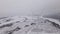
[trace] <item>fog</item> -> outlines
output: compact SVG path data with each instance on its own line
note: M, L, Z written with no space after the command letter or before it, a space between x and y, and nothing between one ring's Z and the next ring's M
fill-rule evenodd
M3 16L16 16L16 15L20 16L23 15L21 16L25 15L23 16L30 15L45 15L58 14L60 11L60 0L0 0L0 17Z

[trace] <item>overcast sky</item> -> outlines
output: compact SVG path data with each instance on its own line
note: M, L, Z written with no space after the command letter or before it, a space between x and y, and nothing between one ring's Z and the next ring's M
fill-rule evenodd
M20 15L18 16L23 15L47 15L55 13L59 13L60 11L60 0L0 0L0 17L3 16L11 16Z

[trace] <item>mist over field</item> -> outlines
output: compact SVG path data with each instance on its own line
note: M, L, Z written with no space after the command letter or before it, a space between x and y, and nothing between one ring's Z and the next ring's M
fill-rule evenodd
M60 0L0 0L0 34L36 34L34 33L38 34L42 33L40 34L46 34L44 33L49 34L51 34L49 33L54 34L60 34L60 20L59 22L60 18ZM5 16L6 16L6 17L5 18ZM54 19L53 20L53 18L54 18ZM58 20L57 21L57 19L58 19Z
M60 0L0 0L0 17L3 16L17 16L15 15L19 16L23 16L24 14L24 16L28 15L32 16L30 15L41 15L39 16L44 15L44 16L47 15L56 14L60 13Z

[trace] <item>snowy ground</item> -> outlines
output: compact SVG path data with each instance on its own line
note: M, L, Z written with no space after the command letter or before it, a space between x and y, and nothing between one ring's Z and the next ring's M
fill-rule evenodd
M16 16L12 17L8 17L2 18L0 20L0 34L59 34L60 32L60 25L58 20L47 18L45 18L37 16Z

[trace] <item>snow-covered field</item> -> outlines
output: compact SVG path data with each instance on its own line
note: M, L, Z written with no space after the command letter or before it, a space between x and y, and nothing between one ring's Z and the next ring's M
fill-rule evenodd
M5 17L1 18L0 19L0 34L60 34L60 25L59 21L54 19L41 17L39 16L13 16L11 17L7 17L3 18Z

